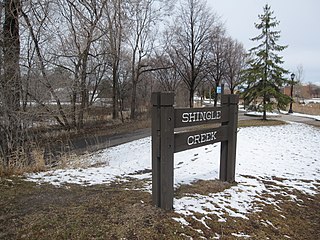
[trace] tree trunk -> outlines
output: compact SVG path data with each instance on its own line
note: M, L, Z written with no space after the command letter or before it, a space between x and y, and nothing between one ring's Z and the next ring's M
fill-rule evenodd
M131 102L131 110L130 119L135 119L136 109L136 96L137 98L136 94L137 96L136 92L137 86L137 81L134 80L132 83L133 84L132 87Z
M4 70L4 77L3 86L5 91L4 93L6 97L3 99L6 101L9 111L19 111L20 107L21 82L20 75L20 68L19 64L20 54L20 46L19 23L20 0L9 0L5 2L5 21L3 27L3 38Z
M218 96L217 92L215 90L214 97L214 107L216 107L217 106Z
M83 53L82 64L81 63L80 88L80 93L81 101L80 108L78 116L78 129L82 129L84 124L84 113L86 109L87 111L89 98L88 95L88 90L86 80L87 82L87 71L89 54L90 48L90 42L91 44L90 40L85 50Z
M189 91L189 107L192 108L194 107L194 90L192 87Z
M114 119L118 119L119 114L118 105L118 64L116 63L114 64L113 65L113 77L112 75L113 81L113 109L112 118Z
M263 120L267 120L266 109L266 94L264 94L263 99Z
M266 107L267 100L266 93L264 93L263 96L263 115L262 120L267 120ZM264 80L264 82L264 90L266 85L265 82Z
M72 125L75 129L77 125L76 116L76 105L77 97L77 93L73 88L72 92L71 101L71 113Z
M24 140L22 125L22 120L19 114L20 108L21 88L20 67L19 65L20 53L19 17L20 11L20 0L9 0L5 2L5 20L3 26L3 47L4 73L1 80L1 93L3 97L2 102L4 115L3 116L3 120L0 126L1 136L0 154L3 155L4 161L4 165L6 168L10 156L17 148L23 144Z

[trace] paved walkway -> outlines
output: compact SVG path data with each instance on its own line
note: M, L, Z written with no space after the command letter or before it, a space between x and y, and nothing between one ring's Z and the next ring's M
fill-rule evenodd
M112 136L103 136L98 139L99 144L101 144L100 148L103 147L109 147L114 146L135 140L142 138L147 137L151 135L151 129L147 128L149 129L142 129L134 131L134 132ZM313 119L305 117L301 117L287 114L283 114L278 117L274 118L276 119L280 119L285 121L298 122L312 125L320 127L320 121L317 121ZM98 143L93 141L91 143L87 138L85 144L78 143L74 143L74 148L88 147L88 145L94 146ZM243 112L239 112L239 120L253 119L252 118L254 117L246 116L245 116ZM97 140L97 138L94 139ZM90 143L92 144L87 144Z
M148 129L141 129L128 133L116 135L108 136L94 136L81 139L75 139L70 141L67 147L63 144L51 147L51 150L47 151L49 155L44 157L49 157L50 154L51 157L58 156L63 152L68 151L72 152L75 151L77 152L94 151L101 149L118 145L149 136L151 135L151 129L147 128ZM287 114L283 114L279 116L273 118L276 119L280 119L286 121L296 122L308 124L320 127L320 122L310 118L297 116ZM262 117L256 117L248 116L244 115L244 112L239 112L239 120L247 120L256 118L258 119ZM269 118L272 119L272 117Z
M312 118L305 117L292 115L290 114L285 114L281 115L281 117L282 120L296 122L308 124L320 127L320 121L318 121Z
M104 136L94 137L83 139L73 140L70 145L71 150L92 148L97 149L119 145L128 142L142 138L147 137L151 135L151 129L147 128L148 129L141 129L128 133L110 136ZM284 114L274 119L280 119L285 121L298 122L312 125L320 127L320 122L310 118L294 116L292 115L286 115ZM239 112L239 120L253 119L255 117L249 116L245 116L243 112Z
M320 127L320 121L318 121L312 118L300 116L296 116L291 114L282 114L276 117L269 117L269 119L281 119L279 120L294 122L303 123L315 126ZM256 118L258 119L262 117L256 117L248 116L244 115L244 112L239 112L239 120L244 120Z

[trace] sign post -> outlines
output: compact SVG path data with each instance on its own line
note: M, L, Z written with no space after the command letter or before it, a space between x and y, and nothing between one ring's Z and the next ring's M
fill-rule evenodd
M219 179L222 181L235 182L235 167L236 153L237 135L238 113L238 109L239 95L222 95L221 102L223 107L227 107L229 117L227 121L222 121L222 127L227 125L228 133L227 140L221 142L220 164Z
M222 107L192 108L194 109L186 108L176 109L173 107L174 101L174 94L170 92L157 92L152 94L152 196L153 204L165 210L173 210L174 184L174 153L218 142L221 142L220 168L219 179L222 181L235 182L235 170L236 148L237 133L238 103L239 99L238 95L222 95ZM174 133L174 128L208 124L212 123L221 123L221 127L212 128L208 128L186 132L180 132Z
M174 180L173 175L174 164L173 160L174 154L174 110L173 106L174 102L174 97L173 93L162 93L158 92L152 94L152 192L153 204L165 210L172 210L174 190L173 183Z

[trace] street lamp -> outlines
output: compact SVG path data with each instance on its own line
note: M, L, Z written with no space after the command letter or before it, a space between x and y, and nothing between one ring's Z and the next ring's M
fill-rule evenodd
M293 113L292 107L293 99L293 88L295 75L293 72L291 75L291 82L290 97L291 95L290 105L288 113Z

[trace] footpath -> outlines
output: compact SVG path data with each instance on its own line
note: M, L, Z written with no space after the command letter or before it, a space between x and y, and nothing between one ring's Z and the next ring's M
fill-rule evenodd
M72 142L73 149L80 149L87 148L91 146L93 147L99 145L101 145L97 148L110 147L115 146L146 137L151 136L151 128L145 128L143 129L135 130L135 131L128 133L110 136L105 136L95 137L91 139L83 139ZM295 122L303 123L320 127L320 121L317 121L314 119L306 117L292 115L290 114L282 114L274 119L280 119L284 121ZM243 112L239 112L239 120L247 120L252 119L255 117L245 116Z
M315 126L320 127L320 121L315 120L315 118L308 117L302 116L298 116L290 114L282 114L280 116L282 120L287 121L294 122L303 123Z
M318 127L320 127L320 120L317 120L315 119L317 116L312 117L311 115L307 115L301 114L302 115L288 114L278 114L280 115L272 116L268 116L268 119L283 120L281 121L295 122L302 123L315 126ZM238 120L240 121L243 120L257 119L261 119L261 116L245 115L245 112L240 111L239 114Z
M68 152L90 152L95 151L109 147L115 146L146 137L151 136L151 128L144 128L127 133L114 135L100 136L96 136L78 139L70 140L67 149ZM315 119L308 117L292 115L293 114L282 114L275 117L270 117L270 119L274 119L292 122L302 123L315 126L320 128L320 121L316 121ZM50 155L44 157L53 157L54 159L62 153L66 151L66 145L62 144L54 147L49 151ZM254 118L258 119L262 117L245 116L243 112L239 112L239 121L248 120L254 119Z

